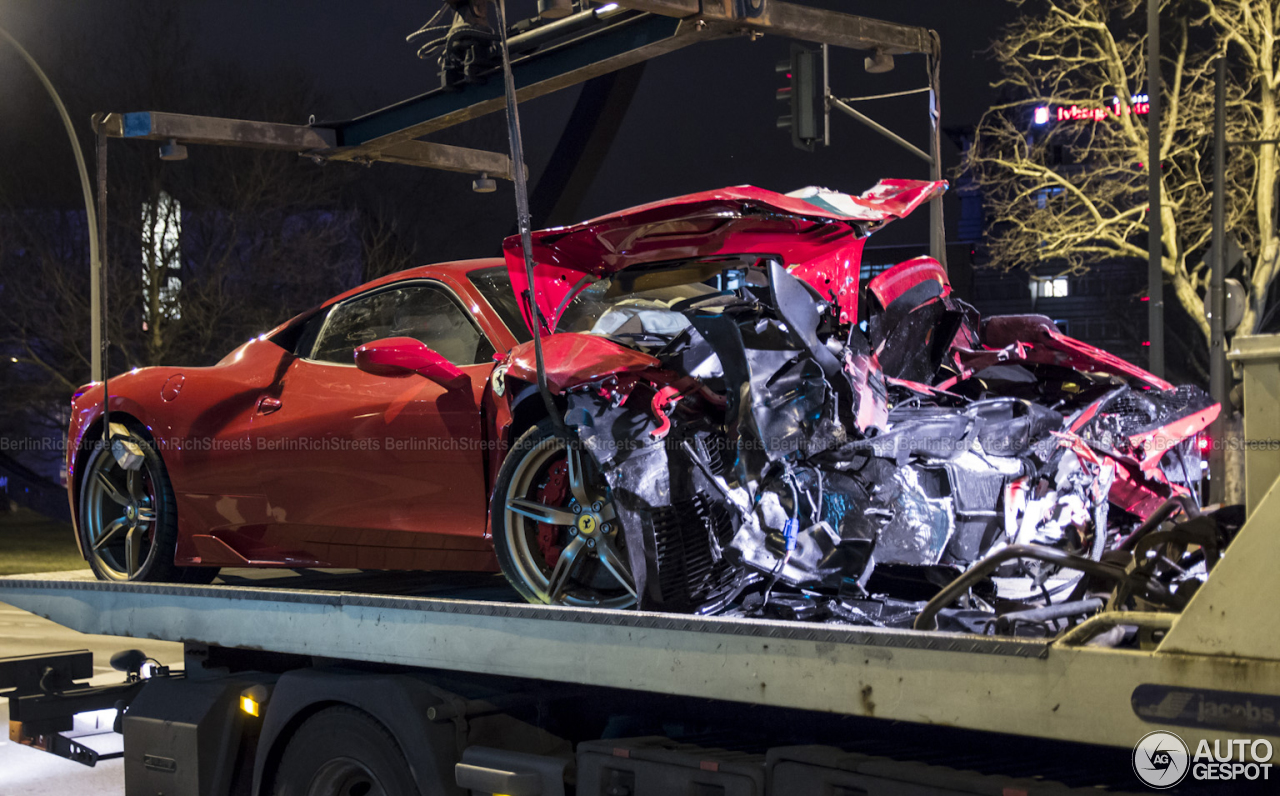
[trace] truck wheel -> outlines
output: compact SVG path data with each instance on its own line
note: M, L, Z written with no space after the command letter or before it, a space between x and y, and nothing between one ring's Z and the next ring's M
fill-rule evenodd
M381 723L365 712L348 706L335 706L320 711L304 721L290 740L275 774L272 792L273 796L407 796L420 793L411 771L395 739Z
M551 420L547 418L524 433L507 456L498 476L491 504L491 524L496 553L502 572L518 592L531 603L613 608L633 608L637 597L624 539L608 487L601 478L593 478L583 466L586 458L578 447L568 447L555 433Z
M130 426L123 426L124 432L113 435L113 445L122 446L128 466L124 466L110 447L98 446L87 460L79 485L77 529L85 555L96 576L103 580L202 583L210 583L218 572L218 568L180 567L174 563L177 534L177 520L173 490L160 454L142 432Z

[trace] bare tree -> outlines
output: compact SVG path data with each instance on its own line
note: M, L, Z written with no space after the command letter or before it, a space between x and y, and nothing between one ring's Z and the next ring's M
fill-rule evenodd
M1203 3L1203 21L1210 25L1218 40L1218 49L1228 55L1237 82L1228 101L1235 124L1228 131L1228 141L1233 139L1232 131L1239 131L1239 138L1275 141L1280 135L1280 5L1274 1L1218 0ZM1227 164L1238 158L1249 190L1245 202L1236 207L1235 225L1227 224L1249 237L1255 257L1249 275L1249 303L1238 333L1249 334L1257 330L1267 306L1268 291L1277 274L1277 262L1280 258L1280 239L1277 235L1276 194L1278 180L1276 146L1272 144L1232 152Z
M1145 116L1146 48L1143 0L1011 0L1027 11L991 48L1003 72L997 85L1008 99L985 113L962 167L983 193L991 223L986 244L994 264L1006 268L1051 268L1078 273L1103 260L1147 258L1147 120ZM1178 301L1203 338L1179 342L1203 357L1209 332L1203 301L1210 280L1206 252L1211 236L1213 96L1214 60L1225 53L1229 66L1227 139L1276 139L1280 134L1276 103L1280 72L1276 40L1280 18L1277 0L1167 0L1162 4L1163 108L1160 148L1163 272ZM1253 257L1244 267L1250 305L1237 334L1257 331L1280 253L1275 224L1276 159L1274 145L1231 150L1226 165L1227 228ZM1049 109L1049 124L1032 125L1036 108Z

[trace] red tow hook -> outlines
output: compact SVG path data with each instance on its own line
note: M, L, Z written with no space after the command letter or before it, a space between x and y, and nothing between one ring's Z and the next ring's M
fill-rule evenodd
M682 396L679 388L670 385L658 390L651 402L651 406L655 416L660 422L659 426L650 432L653 439L658 440L665 438L672 426L667 412L675 405Z

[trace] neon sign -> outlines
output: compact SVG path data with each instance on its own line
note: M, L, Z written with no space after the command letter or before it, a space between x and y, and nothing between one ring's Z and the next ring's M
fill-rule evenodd
M1096 122L1131 114L1136 115L1147 115L1150 111L1149 97L1145 94L1132 95L1129 105L1121 107L1118 97L1112 99L1110 106L1094 107L1084 107L1077 105L1052 107L1041 106L1034 108L1033 121L1035 125L1043 125L1051 121L1071 121L1088 120Z

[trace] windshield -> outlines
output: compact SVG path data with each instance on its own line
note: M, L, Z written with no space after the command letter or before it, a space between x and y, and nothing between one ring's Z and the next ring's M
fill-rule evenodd
M568 304L557 328L558 332L577 332L635 338L671 338L689 325L689 320L679 311L703 298L710 298L722 294L714 287L699 283L686 284L619 294L612 278L604 278L586 288Z
M763 279L763 269L750 267L760 259L753 255L724 257L709 260L663 263L626 269L592 283L575 296L564 309L556 330L560 332L575 332L636 338L650 337L668 339L680 333L690 322L683 312L693 307L735 301L734 290Z

